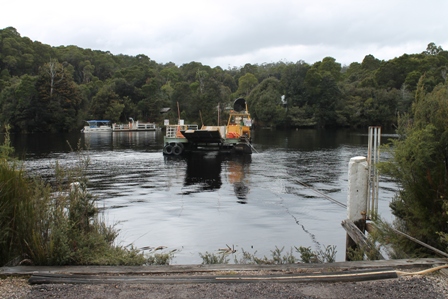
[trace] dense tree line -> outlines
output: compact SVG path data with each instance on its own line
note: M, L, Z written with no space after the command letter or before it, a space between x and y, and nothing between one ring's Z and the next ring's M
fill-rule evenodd
M176 122L179 113L186 122L213 125L218 123L218 106L221 110L222 124L225 120L225 109L231 107L234 99L241 96L245 97L256 125L288 128L317 126L322 127L347 126L354 127L374 125L390 126L396 124L398 115L409 111L420 79L426 92L430 92L440 83L445 82L448 62L448 52L432 43L420 54L406 54L388 61L380 60L368 54L361 63L355 62L343 67L333 57L326 57L312 65L303 61L268 63L257 65L248 64L223 70L219 67L212 68L199 62L192 62L178 66L173 63L159 64L145 55L129 56L71 46L53 47L21 36L13 26L0 30L0 123L9 123L14 132L56 132L79 130L87 119L109 119L115 122L126 122L129 117L139 120L161 123L164 118L169 118L171 123ZM160 109L171 107L169 114L161 116Z

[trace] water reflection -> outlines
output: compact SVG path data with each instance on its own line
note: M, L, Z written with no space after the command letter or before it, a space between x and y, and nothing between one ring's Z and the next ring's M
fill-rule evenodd
M110 150L113 148L112 143L112 133L110 132L94 132L96 133L83 134L82 136L82 140L86 149L97 150L106 149Z
M110 150L136 148L147 149L158 145L158 141L157 139L159 132L157 131L144 131L138 132L132 131L130 132L96 132L82 135L82 140L84 144L85 148L92 150Z
M185 158L187 163L186 172L184 183L185 188L183 189L182 194L188 194L206 191L212 191L218 189L222 186L221 173L221 167L222 159L218 152L206 152L202 153L193 153Z
M234 191L237 198L237 203L247 204L247 195L250 189L248 186L248 181L246 178L246 174L249 174L249 166L252 160L251 155L243 155L239 156L236 156L232 159L228 161L228 177L229 181L233 186Z
M232 184L234 192L238 203L247 204L247 196L249 192L249 180L245 178L249 172L249 166L252 160L250 155L223 155L216 152L198 152L184 157L169 156L165 156L165 162L181 161L186 163L186 172L184 180L184 187L180 193L182 195L189 195L194 193L209 192L215 191L221 188L223 184L222 176L223 168L225 168L224 178L226 175L229 183Z
M156 131L143 131L139 132L113 132L113 144L115 148L141 147L146 147L157 144L156 136L160 132Z

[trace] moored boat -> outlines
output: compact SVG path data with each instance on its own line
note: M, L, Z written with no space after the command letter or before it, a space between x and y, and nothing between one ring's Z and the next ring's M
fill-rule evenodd
M88 125L83 127L84 128L80 131L84 133L103 132L112 132L112 125L110 120L89 120L87 121L86 121Z

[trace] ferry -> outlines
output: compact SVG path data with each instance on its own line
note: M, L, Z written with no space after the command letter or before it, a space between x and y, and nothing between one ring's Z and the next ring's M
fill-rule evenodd
M180 155L194 151L217 151L227 153L238 153L251 154L254 149L251 143L251 131L252 121L244 98L239 98L235 100L233 107L234 109L230 111L228 121L226 126L203 126L200 128L196 125L185 125L182 120L179 120L179 124L166 126L166 131L164 139L163 155Z

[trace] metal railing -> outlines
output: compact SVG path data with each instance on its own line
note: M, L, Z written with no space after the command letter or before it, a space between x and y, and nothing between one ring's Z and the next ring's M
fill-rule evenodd
M379 174L376 165L379 161L380 151L381 127L377 126L370 126L368 134L368 152L367 157L369 178L368 181L368 187L367 210L367 219L371 220L375 219L378 212L379 178Z
M164 135L168 138L184 138L180 133L180 131L187 130L196 130L198 129L198 125L170 125L166 126L166 135Z

